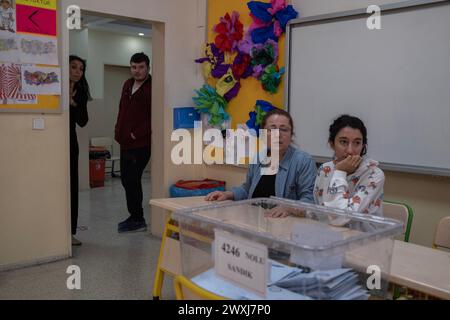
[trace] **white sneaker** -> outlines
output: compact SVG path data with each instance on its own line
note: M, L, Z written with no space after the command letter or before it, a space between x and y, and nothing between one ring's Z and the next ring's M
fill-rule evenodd
M72 235L72 246L81 246L82 244L82 242L80 241Z

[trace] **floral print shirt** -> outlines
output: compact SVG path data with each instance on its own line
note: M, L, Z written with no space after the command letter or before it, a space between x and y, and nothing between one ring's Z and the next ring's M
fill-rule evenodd
M382 210L383 192L385 177L383 171L378 167L379 163L373 159L364 158L359 167L353 174L349 175L346 172L335 169L335 163L332 161L324 164L319 168L314 187L314 197L316 204L336 208L374 215L382 216Z

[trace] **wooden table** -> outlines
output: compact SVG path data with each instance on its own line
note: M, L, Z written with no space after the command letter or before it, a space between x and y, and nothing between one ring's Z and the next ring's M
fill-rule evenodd
M450 252L443 251L396 240L394 246L390 275L390 282L443 299L450 299ZM165 273L173 276L181 274L180 248L179 241L170 237L174 233L179 232L178 226L172 220L169 216L164 230L156 274L153 293L154 299L160 299L162 284ZM203 196L201 197L152 199L149 204L172 211L214 204L205 200Z
M396 284L434 296L443 299L450 300L450 252L443 251L401 241L395 241L391 265L390 281Z

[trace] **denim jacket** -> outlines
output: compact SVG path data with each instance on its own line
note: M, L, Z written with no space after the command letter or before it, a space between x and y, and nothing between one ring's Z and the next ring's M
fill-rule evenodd
M314 203L313 188L317 171L315 162L309 154L290 145L287 151L279 166L279 170L276 177L275 186L275 196L278 197L301 201L305 202ZM233 188L234 200L251 199L261 177L261 163L250 165L247 174L246 182L242 186Z

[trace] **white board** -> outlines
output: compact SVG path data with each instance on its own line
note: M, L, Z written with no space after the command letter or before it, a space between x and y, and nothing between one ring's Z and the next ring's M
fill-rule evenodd
M333 154L327 143L329 126L337 116L346 113L360 117L366 124L368 131L368 155L382 163L386 169L444 175L450 175L450 1L410 1L398 5L382 6L381 30L369 30L366 23L368 16L365 9L317 17L299 19L288 26L287 56L288 83L286 95L288 109L293 117L296 133L295 139L301 148L320 160L330 159Z

